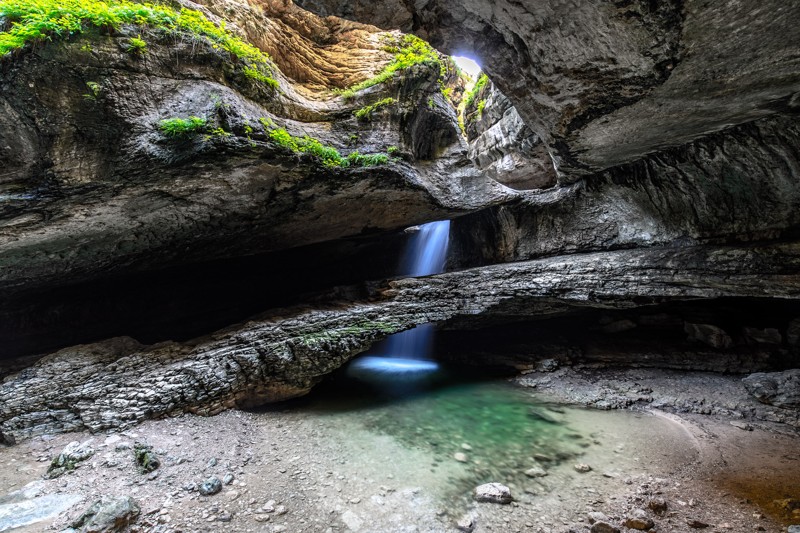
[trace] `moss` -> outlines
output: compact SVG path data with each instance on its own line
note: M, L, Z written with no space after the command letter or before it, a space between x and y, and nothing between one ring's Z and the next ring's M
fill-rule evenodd
M480 92L486 85L489 81L487 76L483 73L478 79L474 85L467 93L464 98L464 106L466 110L474 103L475 99Z
M393 58L387 66L375 76L347 89L341 93L344 99L353 98L357 92L384 82L393 77L395 73L418 64L426 64L438 66L442 77L446 72L446 66L440 59L438 53L425 41L413 35L404 35L396 42L387 44L382 50L394 54Z
M487 99L483 99L478 103L477 108L478 114L478 118L481 118L487 102Z
M328 342L337 342L345 338L372 335L376 333L387 335L395 333L399 328L397 324L388 322L378 321L363 321L347 327L333 329L317 333L300 335L296 340L309 347L314 348L323 343Z
M388 97L390 98L385 98L373 104L364 107L358 110L354 113L357 119L365 121L371 120L372 114L376 111L383 107L389 106L394 104L397 102L394 98Z
M300 137L291 135L286 129L276 127L271 119L260 119L272 142L285 149L295 153L305 153L311 155L320 160L323 165L330 168L340 167L359 166L365 167L386 164L390 158L385 154L375 154L361 155L356 151L346 156L342 156L336 148L322 144L319 140L307 135Z
M164 136L171 138L185 138L195 134L207 132L208 128L208 119L192 116L187 119L177 118L163 119L159 124L159 129Z
M134 458L138 471L142 474L150 473L160 467L160 461L152 450L152 446L137 442L134 446L133 450L134 454Z
M11 24L8 30L0 33L0 56L22 48L29 43L68 37L83 33L88 27L107 31L116 30L125 24L147 27L170 34L181 33L208 42L213 48L221 48L239 59L250 73L245 72L245 76L274 86L278 83L273 79L269 56L257 48L226 30L224 23L217 26L198 11L185 8L176 9L166 5L147 3L137 3L126 0L0 0L0 18ZM136 51L143 51L142 46L134 45Z

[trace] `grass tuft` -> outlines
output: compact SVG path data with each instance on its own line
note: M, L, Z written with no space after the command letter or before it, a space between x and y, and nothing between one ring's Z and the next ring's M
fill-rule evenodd
M372 114L376 111L383 107L389 106L395 104L396 100L392 97L388 97L381 100L373 104L364 107L358 110L354 113L357 119L365 121L371 120Z

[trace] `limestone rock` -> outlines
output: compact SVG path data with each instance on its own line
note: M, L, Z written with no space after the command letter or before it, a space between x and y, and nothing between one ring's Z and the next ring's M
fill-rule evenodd
M127 531L140 515L140 506L132 497L120 497L118 498L104 498L95 502L70 526L82 533L99 533Z
M769 344L780 345L782 342L782 337L780 331L775 328L767 328L763 329L746 327L743 332L746 339L750 344Z
M479 502L506 504L512 503L513 499L509 488L504 485L495 482L481 485L475 488L474 493L474 499Z
M711 347L719 349L729 348L733 346L733 341L729 335L722 329L716 326L708 324L695 324L686 322L684 326L684 330L687 334L690 340L701 342Z
M758 401L781 408L800 408L800 369L793 369L779 372L751 374L742 380L745 387Z
M775 113L773 102L778 99L788 106L796 92L797 66L790 51L800 38L800 7L794 6L779 20L769 14L787 6L778 0L754 7L750 5L704 4L687 11L680 2L649 3L642 0L620 4L575 4L553 1L526 3L502 0L488 4L474 0L436 0L412 3L390 0L344 2L340 0L299 0L295 3L321 15L337 15L382 27L416 31L447 52L464 51L466 45L533 132L543 139L563 180L630 161L671 146L679 146L704 135ZM713 65L716 73L709 75L709 66Z
M235 406L247 407L306 394L321 378L386 336L426 322L487 313L533 316L584 310L587 306L629 308L643 297L648 303L712 297L744 296L800 298L800 243L739 249L707 247L626 250L552 258L457 271L421 279L394 280L380 290L380 296L368 302L348 302L321 311L291 309L267 315L192 343L167 343L122 353L102 343L65 349L41 359L33 366L0 381L0 440L11 442L45 433L87 428L93 431L127 427L145 419L190 411L210 415ZM780 266L771 260L778 254L781 258ZM715 280L725 278L724 287Z
M534 478L539 477L543 477L548 475L547 471L539 465L536 465L528 469L523 473L528 477Z
M597 522L610 522L608 516L601 512L594 511L589 513L588 514L588 519L590 524L593 524Z

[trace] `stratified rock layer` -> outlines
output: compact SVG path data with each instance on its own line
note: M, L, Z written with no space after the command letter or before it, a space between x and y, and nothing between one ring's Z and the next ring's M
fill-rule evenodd
M376 302L348 304L325 310L297 310L263 318L186 344L168 343L144 348L128 338L65 349L16 374L6 377L0 388L0 434L6 443L43 433L88 428L95 431L117 427L125 427L145 419L186 412L212 414L233 406L250 406L303 395L323 377L382 337L428 322L445 320L454 316L487 313L545 316L588 307L628 308L661 301L732 296L763 296L800 299L800 245L792 244L739 249L708 247L619 251L611 253L578 255L454 272L433 277L395 281Z

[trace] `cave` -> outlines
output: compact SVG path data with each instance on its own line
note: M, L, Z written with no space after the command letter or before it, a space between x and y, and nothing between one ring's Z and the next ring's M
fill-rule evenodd
M0 0L0 499L0 531L135 531L382 532L684 533L688 531L800 533L800 6L785 2L615 1L179 0Z

